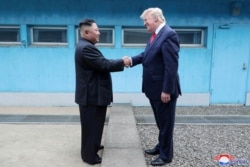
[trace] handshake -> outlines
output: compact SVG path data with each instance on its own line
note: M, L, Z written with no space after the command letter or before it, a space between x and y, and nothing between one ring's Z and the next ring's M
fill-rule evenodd
M130 67L132 64L132 59L130 57L126 56L125 56L121 59L123 59L124 65L126 67Z

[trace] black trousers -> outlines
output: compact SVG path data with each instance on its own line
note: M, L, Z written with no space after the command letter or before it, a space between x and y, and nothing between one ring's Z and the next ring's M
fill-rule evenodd
M85 106L79 105L80 112L81 130L81 155L82 159L86 162L93 163L96 159L97 153L100 146L103 132L104 125L106 116L107 106Z
M156 101L150 100L150 103L154 113L154 115L158 129L159 129L158 142L155 148L159 150L160 154L159 153L160 158L166 161L172 161L173 157L173 135L175 120L176 103L177 99L171 99L171 101L167 103L162 103L162 101Z

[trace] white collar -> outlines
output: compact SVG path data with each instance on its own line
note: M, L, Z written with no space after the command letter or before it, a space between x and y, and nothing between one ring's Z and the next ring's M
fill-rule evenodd
M155 31L156 36L162 28L163 27L165 26L165 23L161 23L157 28Z

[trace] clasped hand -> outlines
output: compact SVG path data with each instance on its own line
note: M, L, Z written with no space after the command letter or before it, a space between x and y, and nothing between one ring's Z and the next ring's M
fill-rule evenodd
M124 66L127 67L131 66L131 58L127 56L124 56L123 58Z

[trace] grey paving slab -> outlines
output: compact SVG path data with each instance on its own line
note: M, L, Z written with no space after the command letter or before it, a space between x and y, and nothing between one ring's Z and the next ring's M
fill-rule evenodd
M0 146L1 150L0 155L0 167L14 167L16 166L21 167L71 167L89 167L90 165L86 164L81 160L80 153L80 126L76 125L28 125L0 124ZM98 167L99 165L95 165Z
M109 148L104 150L103 159L101 166L102 167L146 167L145 158L143 154L142 153L141 149L135 148L131 148L131 147L127 149L125 148L118 148L120 149L114 148Z
M108 148L132 148L136 147L140 148L140 143L138 142L139 138L139 137L135 128L130 125L125 125L119 124L113 125L109 123L108 126L108 130L105 139L105 146Z
M111 107L109 117L109 121L104 141L105 141L105 148L103 154L103 160L101 166L104 167L129 167L127 166L136 167L146 167L145 156L144 158L143 151L141 145L139 136L137 131L136 124L131 105L122 104L118 105L116 104Z
M53 125L45 123L43 124L39 124L35 123L31 124L26 123L20 124L13 124L13 122L8 123L0 123L0 167L70 167L89 167L91 166L83 162L80 155L80 147L81 133L80 124L53 124ZM54 115L59 116L63 114L65 115L75 113L73 114L78 114L77 108L73 107L4 107L0 107L0 117L4 114L14 114L12 115L20 114L25 116L32 114L34 115L51 114L54 119ZM102 150L98 153L102 156ZM105 125L104 132L105 136L106 127ZM97 164L96 167L100 167L100 164Z

